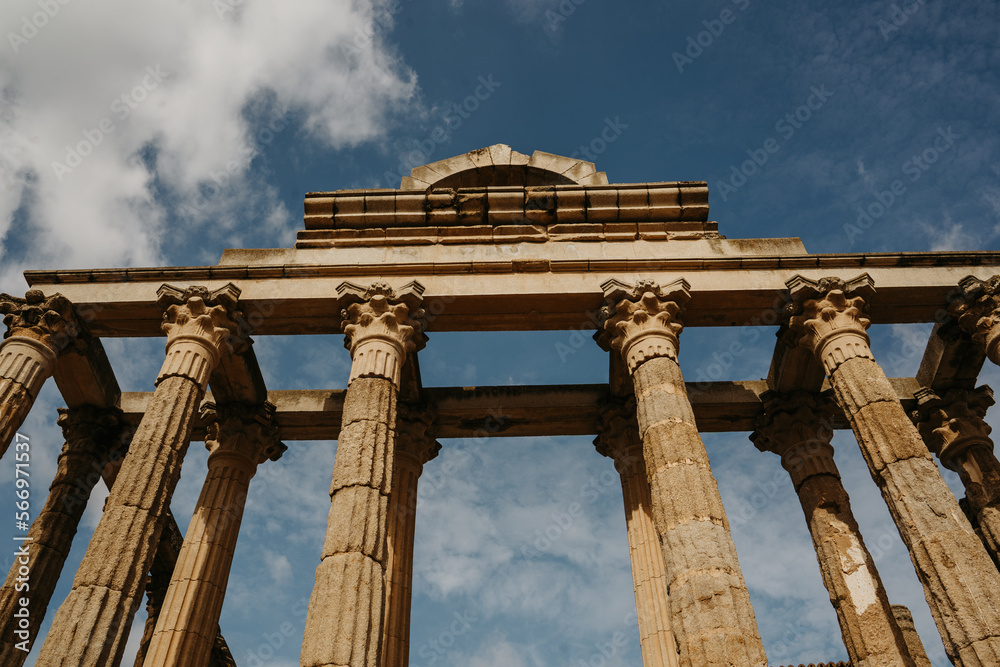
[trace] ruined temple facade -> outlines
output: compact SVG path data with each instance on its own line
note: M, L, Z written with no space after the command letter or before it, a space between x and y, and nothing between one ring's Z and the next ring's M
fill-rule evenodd
M834 429L850 428L907 547L949 657L956 666L1000 666L1000 470L984 418L993 393L976 381L984 362L1000 363L1000 252L808 254L798 238L727 240L710 219L705 182L611 183L593 164L537 151L530 157L496 145L414 169L398 188L307 193L304 224L293 249L226 250L216 266L29 271L26 297L0 297L7 330L0 352L0 450L6 451L44 382L51 376L66 402L58 417L66 439L48 500L32 526L30 638L38 631L91 489L102 479L111 488L104 512L37 659L45 667L118 667L135 614L145 605L148 618L136 666L233 665L219 621L245 500L257 467L281 465L282 440L337 439L329 518L309 606L301 655L302 667L400 667L407 665L414 526L418 481L441 447L437 439L468 437L502 405L504 436L589 435L621 476L644 667L766 667L768 663L726 515L700 433L745 430L763 456L778 455L798 495L853 667L929 666L907 609L890 601L852 513L830 443ZM600 385L422 388L417 357L438 331L567 330L595 329L594 341L608 354L608 381ZM690 395L677 361L685 327L780 325L768 379L703 383ZM250 335L342 335L353 359L346 390L269 391L255 357ZM151 393L121 393L100 338L166 336L166 354ZM871 324L934 322L917 377L888 378L872 353L866 331ZM205 440L209 455L204 486L189 528L182 539L169 507L190 440ZM21 666L26 654L17 648L16 562L0 594L0 665ZM961 505L943 481L936 461L960 475L967 494Z

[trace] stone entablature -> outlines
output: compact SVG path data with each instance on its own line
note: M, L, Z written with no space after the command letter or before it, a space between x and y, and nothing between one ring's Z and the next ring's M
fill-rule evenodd
M492 186L453 189L437 188L424 191L380 189L307 193L305 200L305 230L299 232L296 248L341 246L449 243L496 243L562 241L632 241L637 239L664 240L675 238L718 238L718 223L708 221L708 188L705 182L667 182L605 185Z

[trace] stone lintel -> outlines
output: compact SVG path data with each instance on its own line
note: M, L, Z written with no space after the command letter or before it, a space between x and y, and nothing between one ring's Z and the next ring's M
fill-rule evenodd
M916 378L919 383L936 391L945 391L949 389L973 389L986 358L985 352L952 320L936 323L929 338Z
M213 394L219 403L240 403L252 405L260 404L267 400L267 391L264 379L252 347L248 347L244 353L231 352L223 353L218 364L210 376L209 383Z
M578 435L597 435L599 406L608 397L608 384L586 385L547 385L516 387L432 387L422 389L423 400L437 409L434 433L436 438L496 437ZM757 417L763 408L759 395L768 390L767 382L761 381L685 383L700 432L729 432L752 431ZM268 400L276 406L275 420L280 423L280 437L287 441L336 439L339 431L345 389L323 390L273 390L268 392ZM122 396L122 408L129 423L138 424L150 395L146 392L124 392ZM913 410L916 404L912 394L920 388L913 378L895 378L890 380L906 410ZM205 425L196 418L192 439L205 439ZM838 413L832 426L837 429L848 428L846 420ZM210 393L205 400L214 400Z
M801 262L812 263L808 275L821 277L834 271L853 276L862 265L879 286L878 298L868 305L868 317L879 324L934 321L956 282L971 266L923 266L903 255L884 256L884 264L863 256L821 256L825 265L816 269L819 256L755 257L669 257L633 259L622 257L546 260L541 267L532 262L462 262L448 251L448 261L437 263L433 252L419 262L389 268L384 250L379 257L370 256L370 248L327 258L329 265L239 266L249 277L240 280L240 308L254 324L255 335L320 334L340 333L341 320L336 288L344 282L363 284L397 276L400 283L415 279L425 286L425 304L443 300L428 331L580 329L593 327L586 314L600 307L603 298L599 283L615 276L625 281L644 277L667 285L682 275L690 283L692 298L684 313L685 326L763 326L777 321L768 318L790 275L807 273ZM73 272L27 273L29 281L54 281L44 289L60 292L80 307L95 311L87 329L96 336L159 336L162 313L154 295L166 270L124 270L98 278L91 271L80 275L82 282L72 282ZM231 277L210 278L214 272L238 267L202 267L203 276L197 279L211 288L224 286ZM968 262L1000 264L1000 253L966 253ZM982 274L992 274L996 266L983 266Z
M116 407L119 403L121 391L114 372L102 343L95 337L81 337L77 345L63 352L56 360L53 371L53 377L67 408L74 408L87 405L99 407Z
M798 391L813 392L819 392L826 381L826 375L823 367L812 351L800 346L790 346L788 341L779 338L776 342L766 384L773 390L784 393Z

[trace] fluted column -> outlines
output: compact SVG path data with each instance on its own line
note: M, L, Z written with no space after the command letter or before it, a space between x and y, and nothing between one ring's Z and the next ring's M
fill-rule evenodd
M915 667L905 639L896 621L884 587L871 556L865 545L833 457L832 438L832 408L825 399L804 392L788 395L766 392L762 397L765 409L751 438L758 449L779 455L783 466L789 473L804 512L816 552L822 577L837 615L852 667Z
M85 406L69 410L60 408L58 421L66 440L57 462L57 470L45 503L30 528L0 592L0 663L6 667L18 667L23 664L36 638L93 487L101 478L101 470L113 452L126 448L131 430L122 423L120 409ZM27 599L28 628L20 628L14 613L21 608L20 599ZM22 566L27 566L27 574L21 571Z
M143 667L152 639L169 583L169 579L164 575L168 573L154 571L148 576L146 588L146 604L147 618L144 626L144 630L134 662L134 667Z
M419 339L420 295L424 288L413 282L398 293L380 282L365 289L345 282L338 290L343 303L350 302L342 312L345 344L351 352L352 367L345 399L331 487L331 503L326 536L308 609L301 659L302 667L379 667L382 651L389 498L392 487L397 398L401 369L407 353L414 350Z
M621 479L640 640L643 667L678 667L677 649L671 625L667 573L659 538L650 511L650 493L634 405L613 402L604 405L599 416L598 436L593 443L602 455L612 458Z
M407 667L409 663L409 645L413 558L418 482L424 464L437 456L441 446L429 432L434 417L427 406L399 406L392 479L392 491L389 498L387 556L385 591L386 603L384 617L382 667Z
M680 310L689 298L686 282L680 281L664 288L645 280L631 287L612 279L603 285L608 306L602 309L602 327L597 338L604 348L621 354L632 380L637 403L637 416L650 491L653 519L662 544L669 584L671 616L681 667L731 666L736 667L765 667L767 663L754 614L716 482L688 400L677 358Z
M851 424L863 454L909 552L950 659L965 667L1000 665L1000 575L942 477L916 429L904 411L891 384L872 356L866 331L871 322L864 316L865 298L875 292L866 273L850 282L828 277L817 282L797 276L788 282L794 309L784 333L791 345L799 344L813 351L830 379L835 395Z
M7 327L0 349L0 457L5 453L13 437L27 415L46 379L51 375L56 358L79 334L79 326L70 301L58 294L46 298L40 290L29 290L23 299L0 293L0 312L5 315L4 322Z
M905 605L891 605L893 615L901 631L908 648L910 654L916 667L933 667L931 662L928 657L920 637L915 628L910 610Z
M180 290L165 285L159 289L159 303L166 308L163 329L167 335L166 356L153 393L107 500L103 514L75 578L72 590L58 611L38 658L38 664L48 667L115 667L119 664L132 619L141 603L141 597L164 523L164 518L180 474L180 466L189 444L192 422L210 375L236 327L236 300L239 290L230 285L211 293L203 287Z
M250 482L259 464L267 460L278 460L287 447L278 440L278 427L273 420L275 408L269 402L257 407L235 404L216 405L209 403L202 408L203 421L207 424L208 473L171 577L144 664L148 667L208 667L215 639Z
M917 391L918 409L913 414L919 431L930 451L937 455L945 467L958 473L966 489L966 497L973 522L994 562L1000 564L1000 465L994 453L994 445L990 438L991 428L984 420L987 409L994 404L993 392L987 385L973 391L953 389L940 396L925 388Z

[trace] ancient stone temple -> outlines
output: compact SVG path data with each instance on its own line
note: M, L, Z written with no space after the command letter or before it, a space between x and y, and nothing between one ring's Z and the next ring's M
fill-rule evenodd
M718 488L700 434L744 430L763 456L778 455L798 496L853 667L929 666L908 611L889 600L854 516L830 445L833 429L851 429L907 548L951 661L968 667L1000 664L1000 470L983 416L994 398L976 379L986 359L1000 364L1000 252L808 254L799 239L726 239L710 219L705 182L611 183L593 164L541 152L527 156L496 145L414 169L398 189L346 190L306 194L304 224L293 249L226 250L217 266L29 271L27 295L0 299L8 330L0 350L0 445L6 450L43 384L51 375L66 403L58 418L66 439L47 502L28 532L33 544L30 638L34 640L59 575L74 578L71 593L57 610L37 662L46 667L117 667L133 620L145 604L148 618L137 667L233 665L219 622L245 502L258 466L280 466L284 440L337 439L328 523L306 619L301 666L400 667L407 665L415 510L420 472L440 451L438 439L468 437L502 405L503 423L492 433L505 436L590 435L621 477L644 667L766 667L768 663ZM597 385L422 388L417 357L438 331L567 330L589 328L608 357L608 381ZM712 382L689 394L677 360L685 328L780 325L768 379ZM304 334L342 336L353 361L346 390L268 391L250 337ZM122 393L101 344L104 337L166 336L166 353L151 393ZM868 344L870 323L935 323L917 377L887 378ZM209 455L204 485L186 536L181 537L169 507L190 440L205 440ZM90 491L101 479L111 488L104 512L76 575L61 572ZM0 593L0 665L21 666L26 654L18 648L17 563ZM968 493L961 505L943 481L934 458L960 475Z

